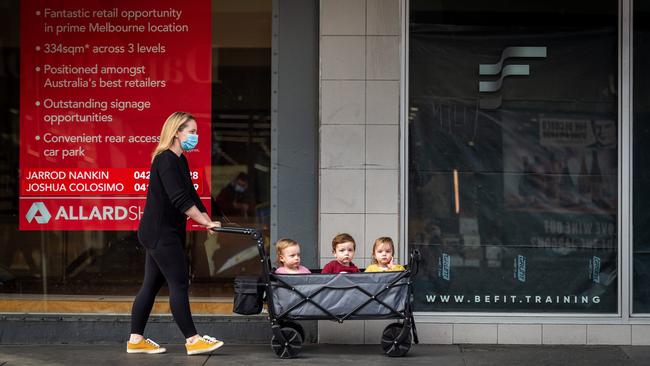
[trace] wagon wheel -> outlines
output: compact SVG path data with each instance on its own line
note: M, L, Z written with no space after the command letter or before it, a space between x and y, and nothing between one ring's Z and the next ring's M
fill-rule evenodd
M281 327L289 327L295 329L300 335L303 342L305 341L305 334L304 329L299 323L291 321L287 321L285 322L281 322Z
M411 346L411 334L410 329L404 330L407 332L403 340L399 341L399 337L405 325L398 323L391 323L383 331L381 343L383 351L387 356L394 357L400 357L405 355L409 350Z
M283 358L292 358L298 355L302 347L302 338L299 332L295 329L287 326L280 329L283 336L287 341L286 343L282 344L280 342L274 335L271 340L272 349L278 357Z

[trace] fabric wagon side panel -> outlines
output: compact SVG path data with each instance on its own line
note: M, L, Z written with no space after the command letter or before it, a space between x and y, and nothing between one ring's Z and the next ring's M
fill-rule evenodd
M273 275L276 280L272 280L274 309L277 315L290 311L284 316L294 319L329 319L342 318L354 311L348 319L369 318L385 318L400 317L390 307L401 313L405 310L408 297L408 279L404 277L402 272L386 272L382 273L363 273L324 275L320 274L302 275ZM370 298L374 296L384 304ZM397 283L391 286L398 279Z

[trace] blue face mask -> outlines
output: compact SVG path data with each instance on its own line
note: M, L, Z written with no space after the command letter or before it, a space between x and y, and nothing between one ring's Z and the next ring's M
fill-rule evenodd
M181 141L181 146L183 150L188 151L193 149L197 146L198 142L198 135L196 134L187 134L186 140L185 141Z

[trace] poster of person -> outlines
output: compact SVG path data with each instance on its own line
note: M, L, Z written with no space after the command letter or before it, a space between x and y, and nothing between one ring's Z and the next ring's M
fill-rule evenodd
M518 115L519 127L503 130L504 184L504 219L503 242L508 247L505 251L528 259L525 282L537 283L540 288L551 288L554 283L563 283L569 288L582 294L598 294L599 302L591 309L615 308L617 280L617 184L618 170L617 125L615 119L597 115L564 113L552 115L544 114ZM520 272L520 266L514 263L514 273Z
M588 116L548 116L543 114L520 123L520 127L513 130L504 130L503 143L504 155L504 171L509 173L504 177L504 187L505 209L510 210L614 214L617 209L617 173L618 169L617 132L616 121L607 117L595 118Z

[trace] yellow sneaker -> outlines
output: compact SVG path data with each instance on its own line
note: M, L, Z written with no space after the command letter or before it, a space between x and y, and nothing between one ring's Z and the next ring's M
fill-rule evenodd
M208 353L213 351L219 348L225 344L221 341L209 336L205 335L203 337L198 339L195 343L191 344L187 343L185 345L188 355L194 355Z
M127 340L127 353L138 353L153 354L157 354L166 352L166 349L162 347L152 340L150 339L141 339L140 343L133 343Z

